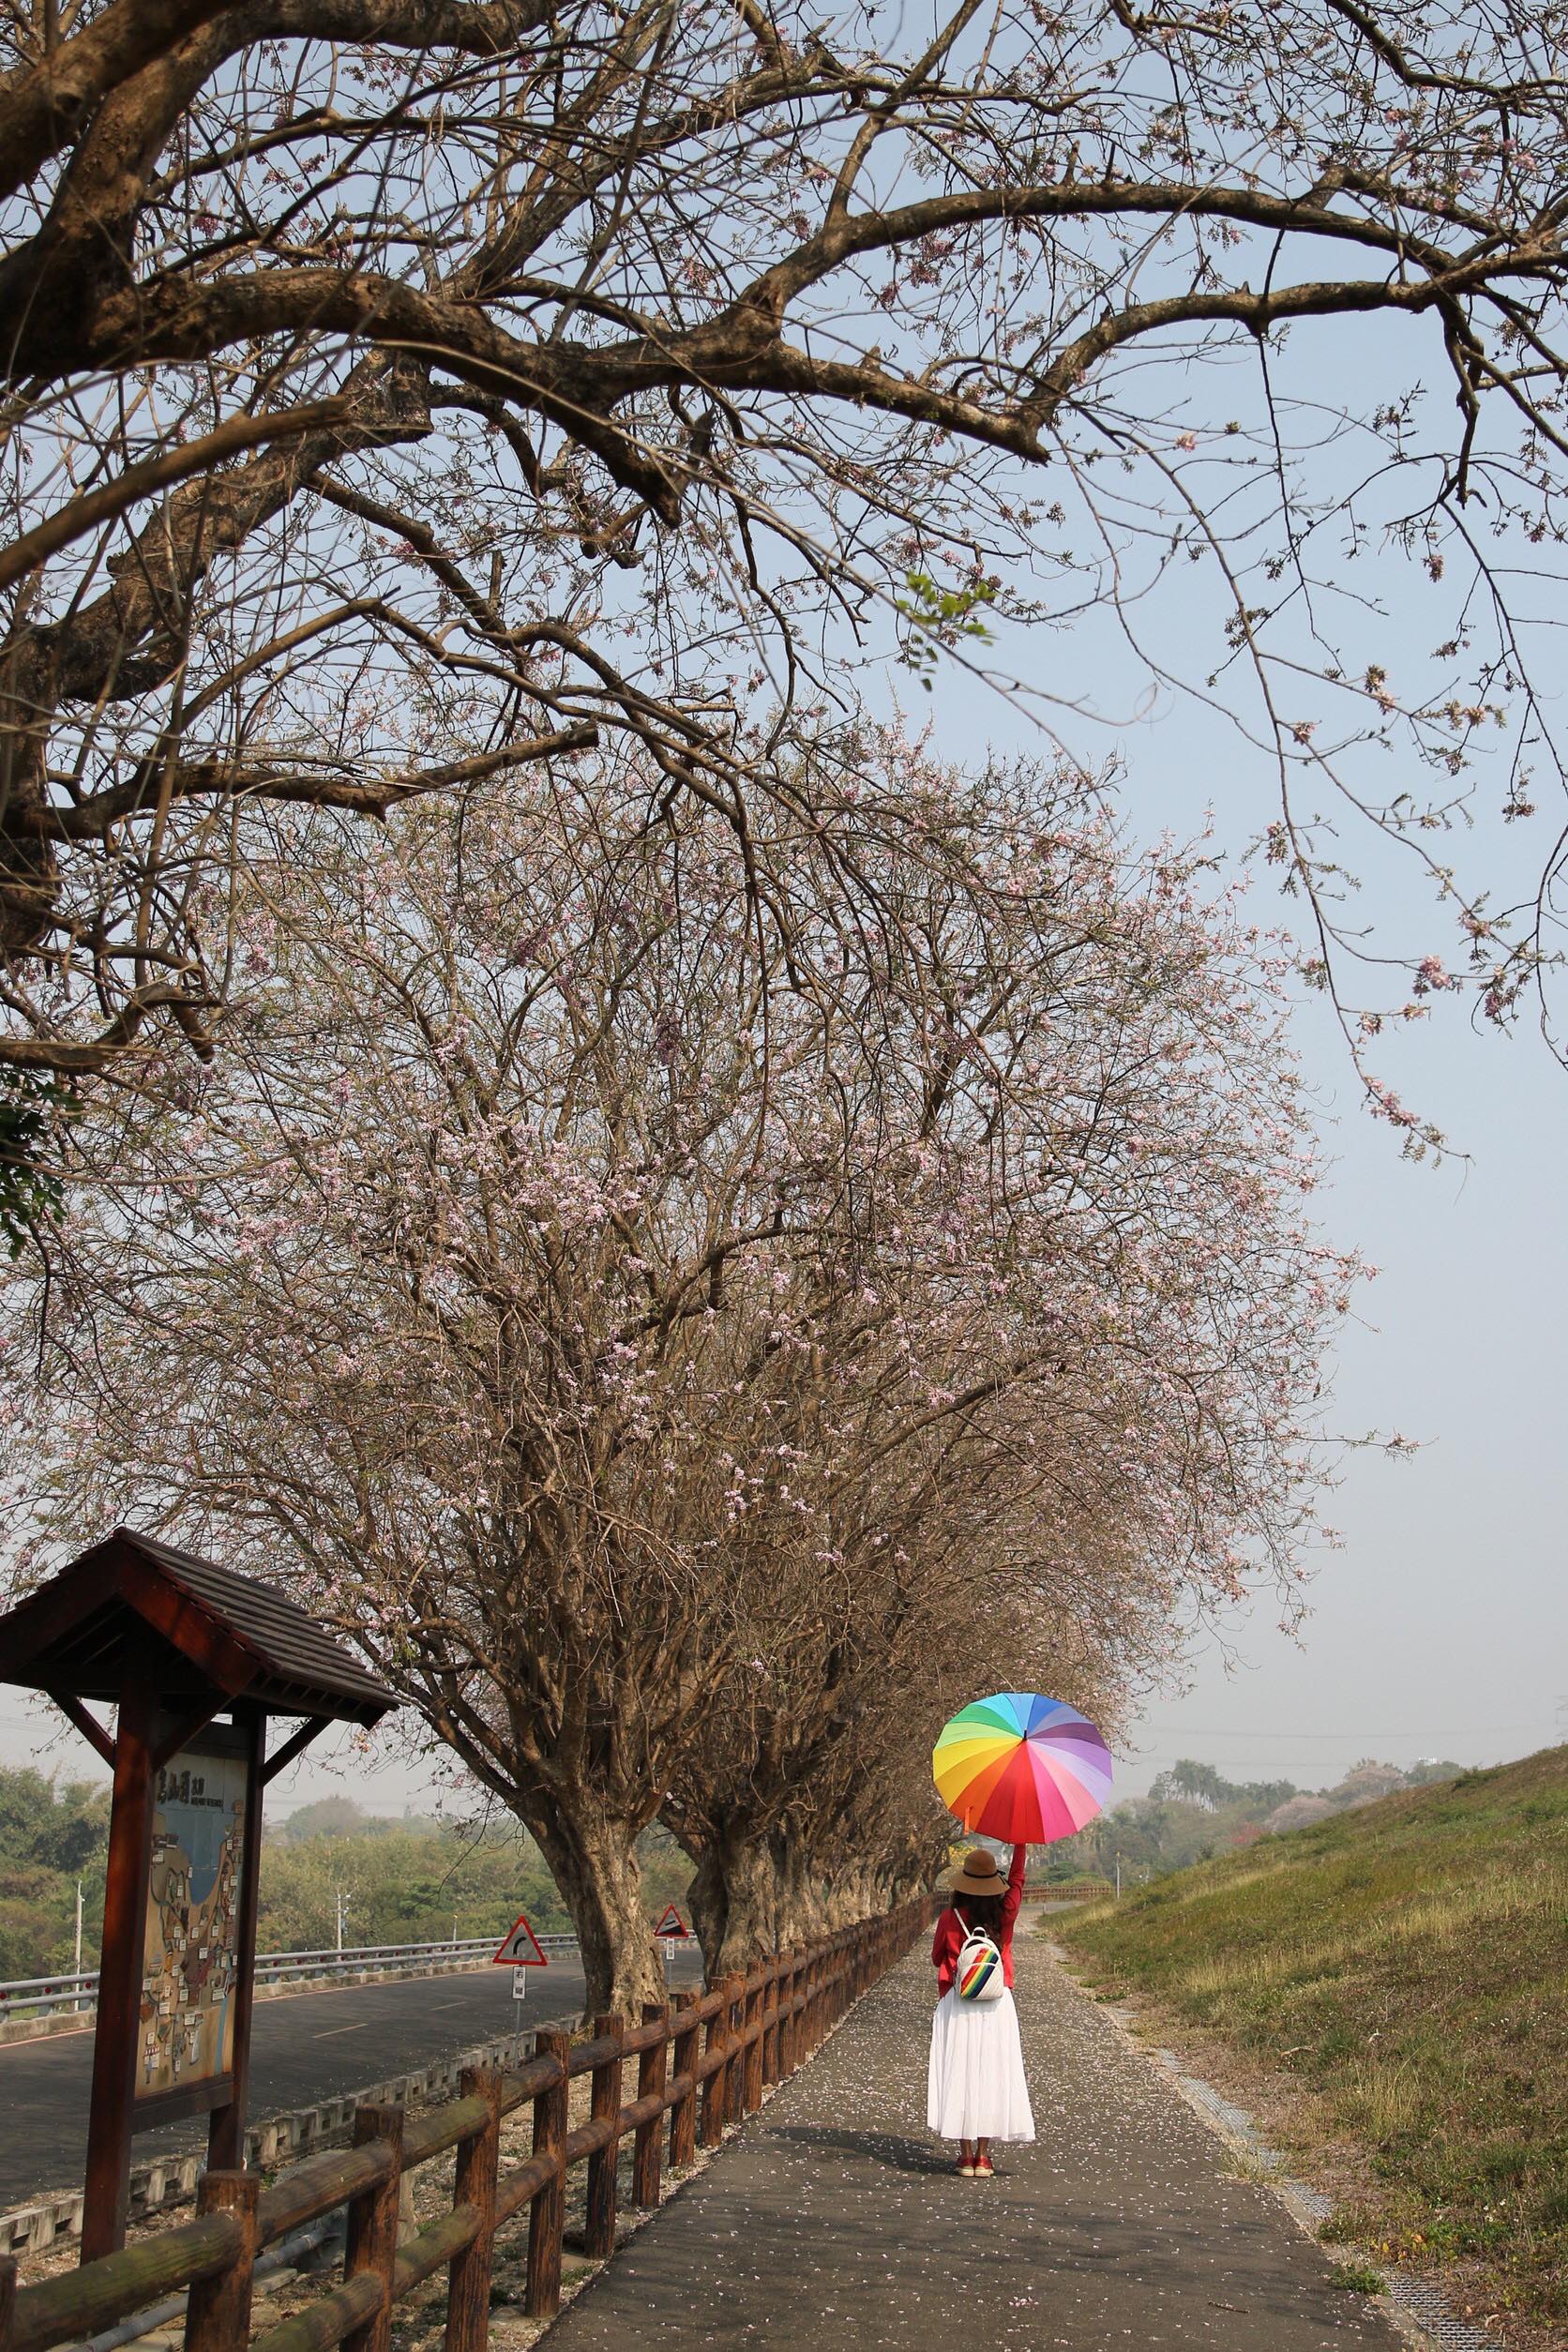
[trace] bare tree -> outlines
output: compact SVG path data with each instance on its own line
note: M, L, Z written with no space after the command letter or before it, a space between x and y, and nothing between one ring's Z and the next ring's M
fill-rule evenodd
M1236 1591L1244 1560L1286 1575L1311 1496L1318 1348L1353 1271L1304 1224L1311 1153L1265 974L1235 917L1202 903L1192 856L1128 854L1076 784L1022 771L974 784L930 768L896 736L866 750L877 807L860 848L878 926L838 887L842 851L806 824L765 844L791 894L789 932L762 924L723 818L697 806L648 835L596 763L404 810L365 852L339 815L289 812L234 912L255 985L192 1110L136 1103L79 1125L81 1166L49 1292L16 1276L18 1319L39 1349L48 1534L64 1538L114 1507L274 1564L279 1558L541 1845L581 1933L592 2005L641 1999L656 1983L634 1841L678 1787L693 1850L717 1838L724 1904L769 1839L792 1918L834 1817L864 1835L867 1888L934 1834L914 1751L929 1738L931 1653L974 1545L981 1653L1060 1657L1102 1685L1161 1637L1179 1599ZM702 1740L759 1656L769 1677L703 1757ZM763 1801L754 1823L718 1817L749 1771Z
M828 1569L792 1576L787 1557L747 1581L743 1624L720 1686L680 1756L662 1817L697 1865L689 1896L711 1973L749 1966L759 1952L880 1907L933 1870L958 1832L934 1793L929 1755L944 1717L988 1689L1032 1687L1063 1696L1112 1727L1131 1688L1164 1655L1169 1622L1147 1530L1093 1504L1093 1417L1072 1417L1066 1394L1031 1399L1057 1416L1063 1452L1050 1481L1038 1434L1013 1447L965 1436L914 1466L896 1450L879 1463L877 1522Z
M1557 766L1551 713L1530 691L1531 624L1504 591L1556 545L1561 437L1563 37L1553 15L1457 0L1284 0L1263 12L961 0L927 23L738 0L546 8L527 0L18 0L0 30L10 62L0 94L7 616L0 641L0 1056L18 1070L168 1072L125 1052L153 1024L203 1051L244 967L226 890L245 858L244 803L303 803L376 816L406 798L517 772L560 747L634 739L641 812L656 822L684 794L716 807L750 859L759 801L798 789L790 747L852 701L845 662L967 648L985 611L1059 627L1108 608L1147 672L1230 708L1276 769L1283 796L1269 851L1311 897L1319 976L1337 973L1347 947L1324 811L1338 789L1428 868L1490 1013L1503 1018L1537 962L1559 851L1520 928L1445 863L1493 714L1509 721L1500 807L1527 812L1530 766ZM1430 662L1400 661L1345 567L1380 534L1405 550L1433 613ZM1074 666L1031 651L1023 694L1048 716L1075 701ZM1430 942L1383 943L1430 1002L1453 978ZM1208 650L1158 626L1166 579L1213 621ZM810 770L824 823L854 788L853 757ZM1323 350L1349 354L1344 400L1324 386Z

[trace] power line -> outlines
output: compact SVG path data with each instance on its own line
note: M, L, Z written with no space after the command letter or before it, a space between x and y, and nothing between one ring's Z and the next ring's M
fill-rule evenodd
M1429 1725L1417 1729L1365 1728L1359 1726L1343 1731L1207 1728L1180 1725L1145 1724L1138 1727L1173 1737L1244 1739L1315 1740L1350 1741L1365 1738L1423 1739L1432 1735L1435 1727ZM1513 1734L1546 1727L1564 1727L1561 1716L1484 1726L1444 1726L1440 1735L1446 1738Z

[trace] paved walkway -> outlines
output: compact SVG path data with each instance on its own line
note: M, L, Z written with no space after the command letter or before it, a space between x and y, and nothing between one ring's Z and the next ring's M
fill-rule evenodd
M926 1953L917 1950L854 2009L821 2054L627 2244L549 2333L547 2352L618 2352L765 2344L779 2352L993 2352L1005 2345L1043 2352L1111 2352L1124 2344L1229 2352L1389 2352L1402 2341L1374 2303L1332 2284L1329 2256L1304 2238L1265 2189L1229 2174L1226 2148L1051 1962L1042 1943L1019 1935L1017 1987L1038 2141L1002 2154L992 2183L961 2181L924 2129L925 2080L934 1983Z

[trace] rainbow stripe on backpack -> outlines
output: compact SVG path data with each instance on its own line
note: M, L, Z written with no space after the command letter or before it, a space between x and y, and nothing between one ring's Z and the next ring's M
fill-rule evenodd
M975 2001L996 1997L987 1991L1002 1968L1002 1956L996 1945L986 1938L974 1937L968 1939L960 1959L956 1983L959 1999L967 2001Z

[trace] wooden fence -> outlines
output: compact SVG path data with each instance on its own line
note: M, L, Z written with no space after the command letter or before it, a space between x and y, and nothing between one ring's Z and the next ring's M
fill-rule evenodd
M631 2199L640 2209L657 2206L664 2165L679 2170L760 2105L764 2088L789 2074L815 2051L835 2021L905 1951L930 1917L930 1904L921 1901L775 1957L702 1993L677 1994L671 2006L649 2005L635 2028L614 2015L597 2018L593 2040L575 2044L566 2033L541 2031L534 2058L512 2073L487 2066L465 2071L459 2099L410 2117L400 2105L360 2107L352 2148L306 2160L265 2187L255 2173L209 2170L199 2188L197 2217L72 2271L19 2289L14 2260L0 2260L0 2352L38 2352L95 2334L187 2287L186 2352L238 2352L249 2341L252 2267L264 2248L340 2206L348 2208L343 2278L307 2308L256 2338L251 2352L388 2352L393 2306L444 2268L448 2275L445 2352L487 2352L492 2253L498 2231L527 2211L526 2313L547 2318L558 2310L567 2172L587 2164L585 2253L607 2257L615 2244L619 2148L632 2138ZM455 2148L456 2163L451 2209L400 2244L397 2233L402 2174ZM500 2120L531 2102L532 2153L505 2174L499 2168ZM590 2119L568 2131L568 2084L591 2076ZM636 2061L636 2096L625 2099L627 2062Z

